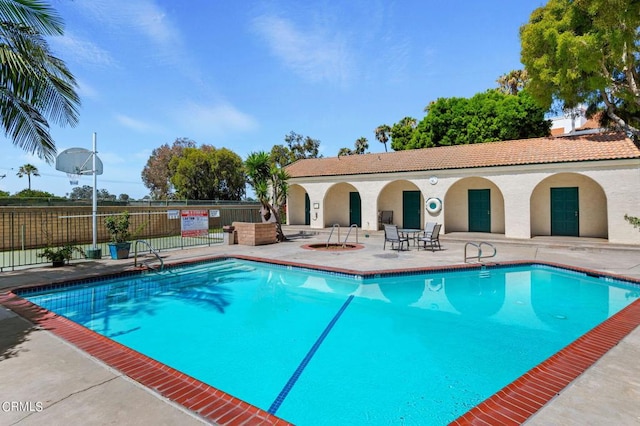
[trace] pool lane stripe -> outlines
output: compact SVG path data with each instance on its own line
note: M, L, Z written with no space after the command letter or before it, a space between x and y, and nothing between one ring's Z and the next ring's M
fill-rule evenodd
M332 329L346 309L353 299L354 295L350 295L339 310L325 328L323 332L315 342L286 384L280 392L268 410L268 413L275 415L277 411L286 398L293 387L308 364L326 337Z

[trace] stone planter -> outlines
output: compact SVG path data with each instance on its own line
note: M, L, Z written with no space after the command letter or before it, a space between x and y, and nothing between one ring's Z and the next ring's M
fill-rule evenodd
M233 226L235 229L237 237L237 243L240 245L246 245L253 246L277 243L276 227L276 223L257 223L233 222Z

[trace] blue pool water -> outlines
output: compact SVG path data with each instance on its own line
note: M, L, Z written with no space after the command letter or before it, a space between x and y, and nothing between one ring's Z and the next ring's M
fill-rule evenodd
M29 300L209 384L298 425L335 424L447 424L639 297L638 288L623 282L591 277L585 274L537 265L504 268L372 277L362 278L238 260L224 260L53 290L22 294Z

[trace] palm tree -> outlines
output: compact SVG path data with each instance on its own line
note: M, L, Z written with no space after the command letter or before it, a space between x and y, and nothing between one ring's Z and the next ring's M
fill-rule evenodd
M384 144L385 150L386 153L387 151L387 145L386 145L389 140L389 136L391 131L391 127L388 125L385 124L378 126L374 131L376 139L380 142Z
M354 153L357 154L364 154L365 152L368 148L368 140L364 137L359 137L355 142L354 147L355 145Z
M63 26L62 21L55 11L41 0L0 0L0 121L6 135L13 140L13 144L49 162L54 160L56 152L55 143L49 133L49 125L47 118L62 126L69 124L73 126L77 124L80 101L76 92L77 84L74 78L62 60L52 55L44 36L63 35Z
M497 89L506 94L517 95L519 91L525 87L529 80L528 75L526 70L513 70L508 73L501 75L496 81L500 87Z
M353 155L352 154L352 150L349 148L343 147L342 149L341 147L338 153L338 157L343 156Z
M38 169L34 165L28 164L24 164L26 165L20 166L17 175L20 179L21 178L26 175L28 178L28 189L31 190L31 176L40 176L39 173Z
M280 213L286 202L288 190L288 185L287 181L289 177L285 170L277 166L271 159L269 153L263 151L259 152L252 152L245 161L245 165L249 184L253 189L262 207L263 220L269 221L273 214L275 221L278 242L287 240L282 230Z

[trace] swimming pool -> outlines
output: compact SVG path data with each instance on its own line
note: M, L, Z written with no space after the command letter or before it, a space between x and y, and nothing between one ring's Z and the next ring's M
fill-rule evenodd
M337 423L371 423L440 424L451 421L637 298L637 288L621 282L592 278L582 273L535 265L481 270L476 269L437 273L356 277L250 262L227 260L170 270L163 274L135 275L51 291L23 294L30 300L285 419L298 424Z

